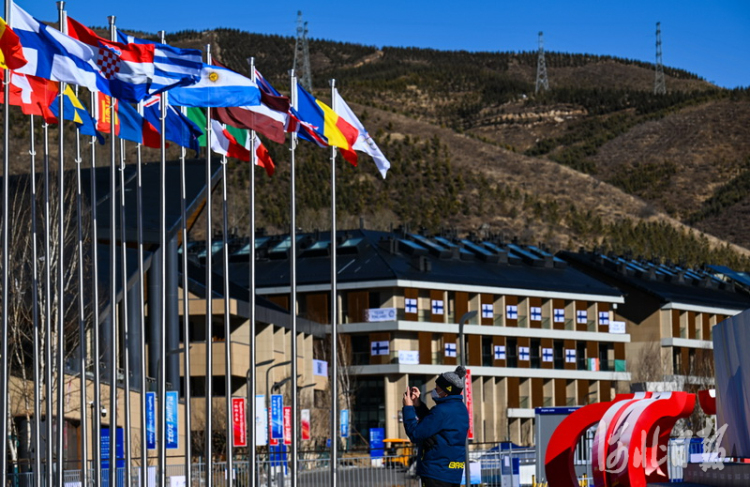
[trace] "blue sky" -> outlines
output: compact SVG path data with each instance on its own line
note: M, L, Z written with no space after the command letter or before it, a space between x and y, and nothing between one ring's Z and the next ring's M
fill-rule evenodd
M536 50L539 30L544 32L545 46L548 51L609 55L651 62L655 61L655 23L661 21L664 65L685 69L721 86L730 88L750 85L750 0L649 0L555 1L551 0L417 1L305 1L267 0L263 2L231 0L126 0L119 2L96 0L71 0L65 3L68 15L90 26L105 26L109 15L116 15L118 28L173 32L186 29L203 30L218 27L231 27L251 32L295 36L297 12L300 8L308 25L309 37L379 46L407 46L478 51L521 51ZM50 0L19 0L19 5L40 20L54 20L57 16L55 1Z

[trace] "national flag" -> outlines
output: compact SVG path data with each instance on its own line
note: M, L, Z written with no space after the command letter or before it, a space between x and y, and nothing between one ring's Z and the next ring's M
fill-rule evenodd
M228 125L254 130L275 142L283 144L285 140L285 133L289 118L289 98L279 95L256 69L256 79L261 95L261 101L260 105L237 107L227 107L217 108L212 111L212 117Z
M95 120L91 116L83 105L76 96L71 86L66 86L64 92L55 99L50 108L53 114L59 119L59 97L63 96L64 103L63 110L63 119L73 121L78 127L82 134L97 137L100 143L104 143L103 137L97 132Z
M141 44L126 44L110 41L100 37L87 27L69 17L67 21L68 32L70 36L94 48L96 52L96 61L104 76L109 80L111 95L120 100L134 102L139 102L148 96L148 87L154 75L154 46Z
M111 100L114 100L114 110L115 134L120 138L134 142L153 148L161 148L161 138L157 129L140 115L137 110L128 103L110 97L101 93L97 93L97 129L101 132L110 134L112 117Z
M218 121L212 119L211 148L214 152L246 162L250 162L250 151L241 143L237 140L233 134Z
M229 69L211 65L203 64L200 79L197 83L187 86L176 87L170 90L170 102L176 105L190 107L230 107L258 105L260 101L260 91L257 84L250 79Z
M297 82L298 98L298 106L292 113L297 116L304 129L299 132L301 137L320 144L337 147L347 161L356 166L358 158L352 148L356 141L359 133L357 129L341 117L328 106L311 95Z
M183 147L192 149L197 152L200 148L199 141L201 137L205 138L202 127L196 124L174 107L169 104L167 106L167 116L165 122L166 133L164 138ZM149 123L159 131L161 130L161 95L155 95L143 103L144 109L144 116Z
M55 82L42 78L20 74L15 72L11 72L11 82L9 88L10 104L16 106L20 106L23 113L27 115L34 115L41 116L48 123L57 123L57 118L49 108L55 99L59 91L59 84ZM4 81L4 71L0 69L0 81ZM2 103L2 97L0 97L0 103Z
M211 148L214 152L246 162L250 162L252 154L250 150L251 136L249 130L228 126L223 126L219 120L211 119L212 131ZM253 148L256 155L256 165L264 167L268 176L272 176L275 171L275 166L267 150L257 136ZM188 110L188 117L197 125L206 126L206 114L203 109L191 106ZM205 134L201 140L201 146L205 146Z
M92 91L101 91L110 95L109 81L102 73L96 61L97 53L95 49L88 45L38 21L14 3L12 3L12 23L14 32L18 35L22 46L24 56L29 62L16 71L28 75L36 76L54 81L70 83L85 87Z
M334 87L334 99L333 104L337 113L358 130L358 136L356 141L353 146L354 150L366 153L372 157L384 180L387 172L390 167L390 162L384 155L363 125L339 93Z
M274 175L275 170L275 165L269 154L267 149L262 143L259 137L255 137L254 148L255 153L256 157L256 165L263 167L269 177Z
M0 69L18 69L28 63L23 53L19 38L16 34L7 24L4 19L0 18Z
M155 94L177 86L193 84L199 80L202 67L202 54L200 50L174 47L169 45L137 38L119 31L117 33L120 43L154 45L154 75L148 93Z

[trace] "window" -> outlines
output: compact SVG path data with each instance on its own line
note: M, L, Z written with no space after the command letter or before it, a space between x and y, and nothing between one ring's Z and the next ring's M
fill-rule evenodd
M385 404L384 379L380 378L372 378L374 379L354 380L354 390L350 392L356 396L356 411L352 415L353 420L352 425L353 431L350 437L354 444L361 444L365 439L369 439L369 428L385 427ZM421 386L417 377L416 376L410 385Z

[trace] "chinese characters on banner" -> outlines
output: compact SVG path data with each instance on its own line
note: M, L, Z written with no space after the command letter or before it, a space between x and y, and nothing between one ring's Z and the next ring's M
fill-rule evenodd
M232 398L232 410L233 432L233 447L242 447L247 446L247 437L246 430L247 432L246 417L246 399L243 397Z
M474 439L473 407L473 400L472 389L471 376L470 369L466 369L465 384L464 392L466 399L466 404L469 416L469 424L468 439Z
M291 407L286 405L283 409L283 439L285 445L291 445L292 427L291 416Z

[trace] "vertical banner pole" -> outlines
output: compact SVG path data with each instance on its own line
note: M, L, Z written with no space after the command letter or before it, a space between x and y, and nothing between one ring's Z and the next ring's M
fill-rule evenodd
M295 134L292 134L292 149L290 163L290 180L291 184L290 213L290 251L291 255L290 284L291 344L291 414L293 419L291 423L291 450L290 454L291 476L291 487L296 487L297 475L297 424L298 399L297 374L297 296L296 267L297 261L296 237L295 176L295 152L297 140ZM296 109L297 101L296 77L293 69L291 73L292 103Z
M205 442L206 485L213 486L212 451L212 428L213 420L212 397L213 393L212 380L213 357L212 348L213 327L212 322L213 311L212 302L213 295L212 286L212 262L213 258L212 245L212 178L210 141L212 136L211 131L211 107L206 109L206 164L205 168L206 192L206 304L206 393L204 438ZM206 63L211 65L211 46L209 43L206 47Z
M330 377L331 391L331 459L330 470L332 487L337 486L338 442L339 432L337 427L339 412L338 389L338 369L337 362L338 346L337 323L337 288L336 223L336 169L335 165L336 155L336 147L330 147L331 151L331 328L331 373ZM331 89L332 109L336 111L335 78L330 81Z

